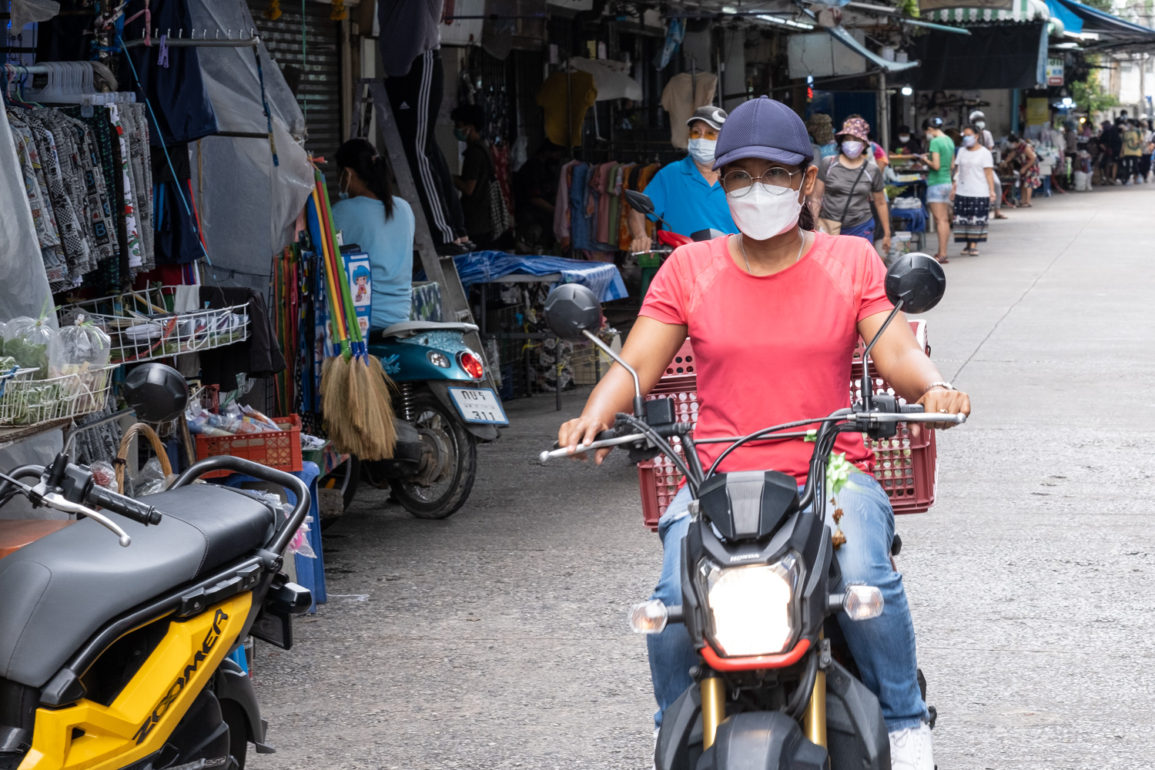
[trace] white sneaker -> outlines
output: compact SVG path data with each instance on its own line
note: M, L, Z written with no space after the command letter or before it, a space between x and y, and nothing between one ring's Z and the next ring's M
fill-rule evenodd
M935 770L931 730L928 724L924 722L918 726L888 733L891 752L891 770Z

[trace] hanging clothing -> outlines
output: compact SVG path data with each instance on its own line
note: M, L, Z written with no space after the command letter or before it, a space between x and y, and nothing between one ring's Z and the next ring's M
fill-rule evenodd
M237 375L244 373L252 377L272 376L284 370L286 365L266 304L262 295L247 288L235 287L200 286L200 303L214 309L246 304L250 325L249 338L245 341L200 353L203 381L207 384L216 384L230 390L237 388Z
M545 133L551 143L564 147L574 147L582 145L582 129L588 109L595 104L597 93L593 75L586 72L556 72L549 76L542 85L537 96L537 104L544 110Z
M669 112L671 131L671 144L675 147L683 150L688 148L689 128L686 123L698 107L710 104L714 98L717 81L717 76L711 73L706 72L697 74L681 73L672 77L663 90L661 98L661 106Z

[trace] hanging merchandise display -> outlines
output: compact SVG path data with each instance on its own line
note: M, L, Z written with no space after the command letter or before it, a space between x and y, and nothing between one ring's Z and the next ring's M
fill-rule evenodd
M355 316L354 304L344 263L338 248L336 234L332 224L328 193L323 174L318 168L315 172L315 187L308 204L308 220L310 236L324 269L331 334L336 350L326 350L320 388L322 411L328 436L338 451L351 453L365 460L380 460L392 457L397 435L389 392L391 385L378 358L369 355Z
M537 96L537 103L544 111L546 137L553 143L565 147L574 147L582 145L582 129L587 112L597 99L597 90L593 75L584 71L554 72L542 85Z
M713 103L717 82L717 76L710 72L695 73L683 72L671 78L662 92L661 105L669 113L671 129L671 145L684 150L688 147L689 131L687 121L698 107Z

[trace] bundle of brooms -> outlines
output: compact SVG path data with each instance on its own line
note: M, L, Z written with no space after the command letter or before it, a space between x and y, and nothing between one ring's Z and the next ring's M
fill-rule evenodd
M378 359L370 355L357 322L344 260L338 249L325 180L319 169L315 169L315 186L307 206L307 213L310 235L324 271L327 293L330 330L334 347L326 346L320 389L322 414L328 438L338 452L353 454L364 460L381 460L392 458L396 440L396 431L390 393L392 385Z

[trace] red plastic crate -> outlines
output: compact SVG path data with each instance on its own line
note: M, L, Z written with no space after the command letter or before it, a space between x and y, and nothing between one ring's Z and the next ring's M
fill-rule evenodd
M937 483L937 451L934 431L924 429L913 439L907 424L900 424L895 438L878 441L867 440L867 446L875 452L875 476L888 494L896 514L925 512L934 502ZM691 345L687 339L663 376L647 396L647 400L662 397L673 398L676 418L680 422L696 423L698 411L696 376ZM638 464L639 481L645 526L656 531L658 521L676 494L682 478L673 463L662 455ZM860 399L861 344L854 354L850 389L853 403ZM924 321L911 321L911 326L918 340L929 354ZM884 379L874 374L873 378L874 393L894 392ZM681 451L680 442L676 438L671 440L677 452Z
M214 436L196 435L196 447L198 459L203 459L210 456L229 455L259 463L275 469L292 472L301 471L303 466L300 437L301 421L298 415L292 414L286 417L277 417L272 419L283 429L278 432L271 431L267 432L229 436ZM216 471L204 474L204 478L227 476L231 471Z

